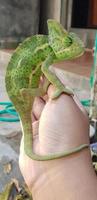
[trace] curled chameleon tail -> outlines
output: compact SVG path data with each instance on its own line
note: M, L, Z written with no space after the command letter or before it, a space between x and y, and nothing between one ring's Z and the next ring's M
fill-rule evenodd
M69 155L75 152L77 152L88 146L86 143L70 151L57 154L52 154L43 156L37 155L33 152L33 135L31 114L34 100L36 96L40 96L44 94L46 90L46 87L40 89L39 86L40 77L43 73L46 76L47 80L55 86L56 90L53 96L53 99L59 97L61 93L65 93L72 94L71 90L64 87L64 86L56 76L49 70L49 66L54 63L63 60L72 59L78 57L84 53L84 46L82 42L75 34L69 33L63 28L61 24L60 24L54 20L48 20L48 32L49 32L48 36L44 35L35 35L28 38L19 46L13 54L10 61L8 65L5 79L7 92L17 111L20 117L23 130L24 140L24 149L26 154L31 158L35 160L49 160L58 158Z

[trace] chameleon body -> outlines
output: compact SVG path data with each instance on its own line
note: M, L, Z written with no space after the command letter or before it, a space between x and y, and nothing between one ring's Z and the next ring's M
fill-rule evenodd
M57 154L53 154L41 156L42 155L36 155L33 151L32 119L31 118L32 108L35 97L43 95L46 89L48 84L43 88L39 88L40 76L44 74L49 82L53 84L56 88L56 90L52 98L54 99L60 96L63 92L71 95L74 93L69 89L64 87L64 86L60 81L49 69L50 65L59 61L71 59L78 57L84 53L84 46L82 42L76 35L72 33L68 33L59 23L54 20L48 20L47 25L48 23L48 35L35 35L28 38L21 44L17 48L13 54L7 68L6 77L5 79L6 83L6 87L8 94L16 109L19 114L21 121L23 129L24 141L24 149L26 154L31 158L35 160L49 160L58 158L69 155L75 152L77 152L88 146L86 143L68 152L64 152Z

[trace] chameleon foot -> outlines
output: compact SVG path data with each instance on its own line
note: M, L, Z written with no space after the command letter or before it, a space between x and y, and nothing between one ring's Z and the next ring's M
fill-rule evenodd
M22 88L20 91L21 95L25 98L27 96L33 97L40 96L44 95L44 91L43 88L30 88L32 89L26 88Z
M62 89L57 89L52 96L51 99L56 99L57 98L63 93L70 95L73 95L73 91L72 90L68 88L63 88L65 89L60 90Z

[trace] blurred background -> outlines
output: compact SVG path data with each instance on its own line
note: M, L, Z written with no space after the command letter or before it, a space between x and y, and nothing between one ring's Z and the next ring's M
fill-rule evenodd
M95 33L95 29L97 28L97 1L95 0L52 0L18 0L0 0L0 48L15 48L19 42L20 42L25 38L33 34L42 33L46 34L47 32L47 26L46 22L48 18L53 18L61 22L66 29L71 30L78 33L84 41L86 46L87 46L91 48L92 47Z
M9 106L10 103L12 107L12 105L7 95L5 84L5 78L6 68L12 54L19 43L29 36L36 34L47 34L47 18L55 19L61 23L67 30L75 32L79 35L84 42L85 46L89 48L93 48L94 44L95 37L95 33L97 28L97 0L0 0L0 64L0 121L0 192L4 190L5 185L10 182L11 179L16 178L22 186L23 182L24 184L23 178L20 172L18 164L19 148L20 141L22 136L20 123L18 118L17 122L17 113L13 115ZM57 66L56 76L58 72L60 78L65 80L65 84L74 89L74 91L78 96L80 100L90 100L90 79L91 71L93 64L93 57L91 51L87 51L83 56L72 61L64 61L55 65L55 71ZM97 141L94 134L95 130L90 127L90 137L92 142ZM89 106L85 105L87 110L89 110ZM95 161L97 163L97 157Z

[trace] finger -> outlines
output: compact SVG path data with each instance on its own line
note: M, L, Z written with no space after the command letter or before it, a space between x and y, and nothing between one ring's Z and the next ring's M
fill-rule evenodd
M43 96L43 100L46 102L48 99L48 94L45 94L45 96Z
M45 104L45 102L42 98L38 97L36 97L33 105L33 111L34 119L37 120L41 117L40 116Z
M52 85L50 85L47 92L48 96L48 98L52 98L51 97L53 94L55 90L55 87Z
M33 136L39 135L38 134L39 122L40 121L36 121L32 124L33 128Z
M36 118L33 112L32 114L32 123L36 121Z

